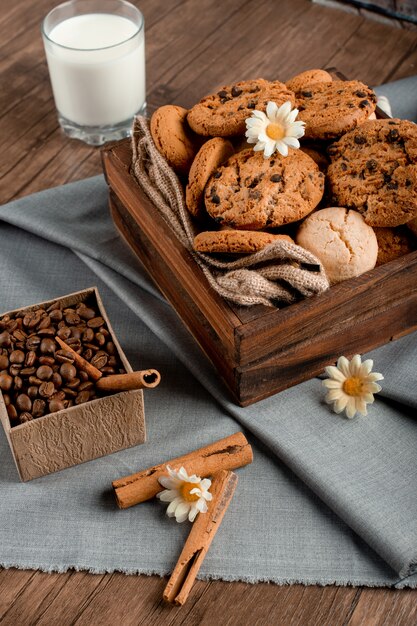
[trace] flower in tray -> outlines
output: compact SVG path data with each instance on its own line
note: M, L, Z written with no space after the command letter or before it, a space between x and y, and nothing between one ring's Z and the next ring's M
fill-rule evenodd
M349 419L353 418L357 412L363 415L367 415L367 405L374 402L374 393L381 391L381 386L375 382L384 379L381 373L372 372L373 362L371 359L365 360L362 364L360 355L355 355L350 362L346 357L342 356L337 360L337 366L329 366L325 368L326 374L330 377L324 380L322 384L326 387L328 391L325 399L328 404L333 404L333 409L337 414L345 411L346 415Z
M288 147L299 148L300 146L298 139L304 135L305 131L304 129L305 123L301 121L295 121L299 111L296 109L291 110L291 102L288 101L278 107L276 103L269 101L266 110L266 114L258 110L254 110L251 117L246 119L247 132L245 133L248 143L255 143L254 151L264 151L264 158L269 158L276 150L283 156L288 156Z
M174 470L167 466L168 476L163 476L159 479L159 483L166 489L156 495L162 501L170 503L167 509L167 514L170 518L175 516L177 522L183 522L188 518L192 523L199 512L203 513L207 512L207 501L212 500L212 495L209 491L211 484L211 480L194 475L189 476L183 466L178 471Z

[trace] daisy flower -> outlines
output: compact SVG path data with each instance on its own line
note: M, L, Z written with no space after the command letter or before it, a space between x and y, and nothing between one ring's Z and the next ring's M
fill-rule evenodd
M175 517L177 522L183 522L188 518L192 523L199 512L204 513L208 511L207 502L212 500L212 494L208 491L211 485L211 480L194 475L189 476L183 466L177 471L167 467L168 476L163 476L158 479L160 484L166 489L156 495L161 501L170 503L167 509L167 513L168 517Z
M329 366L325 368L325 372L330 378L323 380L322 384L329 390L324 400L329 404L333 404L333 409L337 414L345 411L346 415L349 419L353 418L357 412L363 415L367 415L367 409L366 405L374 402L374 393L381 391L381 387L376 381L384 379L383 375L379 373L372 373L373 362L371 359L365 360L362 364L360 355L355 355L350 362L346 357L342 356L337 360L337 366Z
M298 139L304 135L305 131L304 129L305 123L301 121L295 121L299 111L296 109L291 110L291 102L287 101L278 108L276 103L269 101L266 108L266 114L258 110L254 110L250 118L246 119L247 132L245 133L248 143L255 143L254 151L264 151L264 158L269 158L276 150L284 157L288 155L288 147L299 148L300 146Z

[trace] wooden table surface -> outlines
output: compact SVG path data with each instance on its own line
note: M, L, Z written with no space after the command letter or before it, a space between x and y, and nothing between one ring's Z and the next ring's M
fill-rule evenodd
M137 4L145 15L147 51L147 87L149 112L161 104L174 103L188 107L208 92L232 81L254 77L285 80L307 68L335 66L346 75L374 85L417 73L417 31L390 27L347 13L313 4L306 0L137 0ZM417 591L386 589L288 586L198 581L186 605L181 609L163 604L161 597L166 580L155 576L125 576L118 573L99 575L71 571L62 574L0 569L0 624L13 626L38 625L170 625L280 625L309 626L409 625L417 623ZM2 0L0 16L0 67L1 77L0 108L0 202L100 173L100 151L65 138L58 127L40 35L40 21L58 0Z

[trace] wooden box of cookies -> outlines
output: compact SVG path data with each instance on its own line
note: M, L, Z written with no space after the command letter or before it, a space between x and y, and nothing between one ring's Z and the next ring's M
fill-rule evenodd
M21 480L26 481L145 442L146 438L143 393L140 389L105 395L95 391L93 379L74 365L69 354L55 343L55 332L73 345L79 340L73 331L67 339L68 329L83 325L89 334L82 339L84 353L88 348L92 353L90 360L103 370L103 375L121 371L133 371L115 336L96 288L89 288L60 298L0 315L1 346L0 350L1 368L0 418ZM106 360L114 365L106 370Z
M110 207L115 224L142 262L160 290L171 303L181 319L214 365L236 401L244 407L323 372L325 366L333 363L342 355L361 354L417 329L417 252L412 251L374 268L378 246L374 235L375 258L370 270L332 285L328 290L279 309L263 305L243 306L231 303L213 289L207 275L168 225L153 202L138 183L132 171L132 153L130 139L107 145L103 151L103 165L110 192ZM369 93L351 81L347 88L353 90L352 100L359 116L370 103L362 99ZM206 207L216 222L220 200L215 192L213 182L206 186ZM229 100L243 91L245 84L240 83L237 87L225 88L218 93L219 101L227 107ZM368 171L353 175L360 181L364 177L375 176L379 164L370 159L364 166ZM387 126L388 140L398 147L397 126ZM385 173L382 183L392 190L398 183ZM332 97L342 92L344 83L332 87ZM302 91L305 103L312 95L310 89ZM326 87L313 87L322 99ZM212 106L213 96L201 100ZM340 181L346 167L342 163ZM364 149L357 139L358 150ZM406 179L405 186L415 183ZM386 117L378 111L377 117Z

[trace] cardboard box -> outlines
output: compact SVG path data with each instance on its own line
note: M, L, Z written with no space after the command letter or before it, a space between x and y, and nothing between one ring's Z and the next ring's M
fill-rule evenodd
M0 419L7 437L21 480L26 481L133 446L146 442L144 406L142 390L133 390L103 397L75 406L11 427L3 397L0 392ZM132 369L118 342L107 316L97 289L92 288L64 296L41 304L48 306L54 302L61 301L64 307L74 306L81 302L92 303L98 310L105 321L118 355L126 371L131 373ZM30 311L40 304L9 312Z

